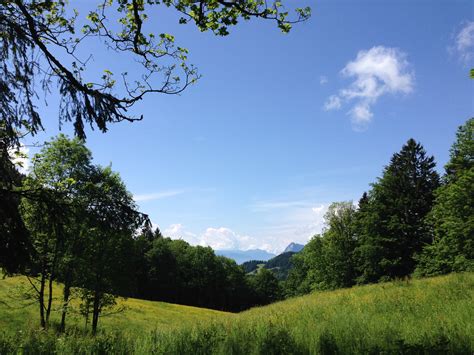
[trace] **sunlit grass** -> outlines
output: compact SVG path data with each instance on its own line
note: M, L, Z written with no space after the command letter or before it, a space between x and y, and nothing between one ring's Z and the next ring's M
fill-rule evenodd
M206 323L212 320L232 316L232 314L208 309L159 302L154 302L129 298L125 299L119 298L116 308L105 311L105 316L100 319L100 327L105 330L124 331L136 335L141 335L147 332L157 330L169 330L183 327L187 327L202 323ZM37 328L39 324L39 313L37 303L32 300L25 300L23 295L30 287L26 277L20 276L0 279L0 329L5 329L9 331L14 331ZM80 328L85 326L84 318L78 312L79 299L74 299L71 304L71 311L68 315L68 324ZM54 298L53 307L54 311L51 317L53 323L59 322L60 316L59 311L62 294L62 288L61 284L55 284L53 292Z
M130 299L125 301L126 311L103 319L103 325L107 332L94 339L79 334L64 336L57 340L54 334L40 335L31 332L23 337L24 344L30 344L34 347L43 346L61 353L75 352L96 353L105 346L107 352L121 353L208 354L299 354L342 353L352 354L385 353L472 353L474 349L474 273L464 273L426 279L394 282L312 294L249 310L236 315L202 309ZM5 314L5 307L0 305L0 326L13 330L22 328L29 324L25 317L32 317L36 320L35 308L9 310ZM21 279L0 280L0 300L7 296L9 287L17 285ZM8 349L19 349L13 338L3 338L0 343Z

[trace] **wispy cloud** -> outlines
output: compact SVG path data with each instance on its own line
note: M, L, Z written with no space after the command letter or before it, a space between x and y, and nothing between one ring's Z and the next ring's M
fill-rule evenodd
M158 200L183 194L186 191L181 189L179 190L168 190L154 193L134 195L134 200L137 202L142 202L147 201Z
M320 85L324 85L328 83L328 78L325 76L320 76Z
M312 204L311 202L304 200L296 200L292 201L259 201L255 203L250 206L253 212L264 212L273 210L277 209L281 209L297 207L306 207Z
M340 109L342 105L342 101L340 97L336 95L331 95L327 100L324 105L324 109L327 111L331 110L335 110Z
M409 68L409 64L406 59L406 54L398 49L381 46L377 46L367 50L362 50L358 52L355 60L351 61L342 69L341 74L345 77L355 79L350 85L340 90L338 94L330 96L323 106L324 110L338 110L347 102L353 102L353 106L348 113L351 117L354 128L358 130L365 129L371 121L373 117L372 106L375 105L379 98L386 94L408 94L413 91L414 79L414 74Z
M450 51L454 52L464 64L468 64L473 61L474 57L474 21L468 21L463 23L461 29L457 33L454 38L454 46L450 47Z

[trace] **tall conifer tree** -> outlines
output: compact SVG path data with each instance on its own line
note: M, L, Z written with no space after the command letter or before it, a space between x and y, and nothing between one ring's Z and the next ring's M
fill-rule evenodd
M419 264L417 268L417 274L424 275L435 275L458 271L474 270L474 118L470 118L466 123L458 129L456 142L452 146L450 159L446 167L446 173L443 186L437 190L435 204L427 220L433 228L435 237L433 245L427 245L419 259Z
M415 257L422 249L425 244L431 242L432 237L429 229L425 222L425 217L431 210L434 198L434 191L439 187L439 177L435 169L434 157L427 155L423 147L411 138L402 148L400 152L393 155L389 165L384 169L383 176L376 182L368 195L368 199L364 200L363 213L358 222L358 233L359 245L356 250L360 275L359 283L376 282L382 280L406 276L412 273L415 267Z

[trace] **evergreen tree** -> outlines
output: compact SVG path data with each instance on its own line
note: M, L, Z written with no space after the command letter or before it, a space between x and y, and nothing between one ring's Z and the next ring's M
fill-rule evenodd
M439 185L439 177L435 169L434 157L427 155L423 147L411 138L402 148L400 152L393 155L389 165L384 170L383 175L377 182L372 185L372 189L363 203L358 221L357 233L359 246L355 249L360 276L357 280L361 283L374 282L410 275L414 270L416 255L421 252L424 245L432 241L432 235L425 221L425 217L431 210L434 198L434 192Z
M456 142L452 146L450 160L446 166L445 185L437 190L435 203L433 209L428 218L434 232L435 238L433 244L425 247L419 260L419 264L416 271L418 275L434 275L447 273L455 271L474 271L474 118L470 118L466 123L458 129Z

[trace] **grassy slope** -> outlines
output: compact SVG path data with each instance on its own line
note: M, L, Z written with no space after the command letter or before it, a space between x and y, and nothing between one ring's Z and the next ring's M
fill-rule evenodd
M178 327L191 326L217 319L233 316L232 314L208 309L178 305L161 302L154 302L130 298L119 301L119 305L125 307L124 311L101 318L99 326L109 330L120 330L140 334L153 330L164 330ZM25 277L13 277L0 280L0 329L8 329L12 331L28 328L35 328L39 323L39 313L36 303L21 300L21 293L28 288L29 283ZM69 324L83 325L83 318L76 314L70 314L68 320ZM59 300L62 295L61 285L54 285L53 296ZM59 313L55 311L52 315L53 322L59 320ZM58 310L59 303L55 299L54 306ZM78 301L73 303L73 309L77 309Z
M288 300L264 307L252 309L239 315L237 322L243 324L259 323L258 319L264 318L266 323L272 323L278 328L287 330L291 338L306 349L314 349L314 345L326 341L336 344L345 352L351 352L357 350L350 348L360 342L363 348L387 348L387 344L402 342L408 347L425 348L439 342L458 344L462 343L474 350L474 273L464 273L406 282L402 281L317 293Z
M382 351L390 353L410 352L471 353L474 349L474 273L464 273L407 282L403 281L359 287L328 292L319 292L247 311L237 315L187 307L129 299L125 302L129 307L125 313L103 319L104 328L122 328L127 335L139 331L141 336L129 338L127 345L130 352L148 353L153 349L159 349L158 353L195 353L195 349L200 349L200 353L208 354L309 353L378 353ZM24 325L26 316L37 318L35 310L31 308L19 310L7 310L0 304L0 326L19 327ZM16 285L20 279L0 280L0 300L5 300L10 291L8 285ZM166 330L175 327L182 328L168 336L164 334L157 338L142 331L146 329Z

